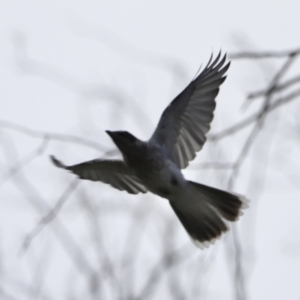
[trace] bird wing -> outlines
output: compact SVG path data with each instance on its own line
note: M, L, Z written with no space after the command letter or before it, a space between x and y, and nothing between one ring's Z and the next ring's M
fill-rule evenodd
M197 151L201 150L206 140L205 134L209 131L211 122L213 118L213 112L216 106L215 99L218 94L220 85L224 82L226 76L222 77L229 68L230 62L224 66L226 59L226 55L219 61L221 55L221 51L212 63L212 56L203 71L176 97L164 111L161 117L157 127L150 141L164 146L169 156L179 168L184 169L188 164L188 162L194 159Z
M50 157L55 166L68 170L72 172L77 175L81 179L85 179L95 181L101 181L110 185L120 190L126 190L129 194L146 193L147 189L125 164L122 160L105 160L99 159L93 160L70 166L65 165L53 156Z

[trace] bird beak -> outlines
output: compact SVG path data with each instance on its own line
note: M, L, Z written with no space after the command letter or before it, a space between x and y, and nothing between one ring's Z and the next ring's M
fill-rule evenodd
M112 137L112 132L108 130L104 131L111 137Z
M122 145L122 141L120 141L120 136L115 132L107 130L106 132L111 138L117 147L120 149L120 148Z
M106 130L105 132L111 137L113 141L115 141L116 135L113 131Z

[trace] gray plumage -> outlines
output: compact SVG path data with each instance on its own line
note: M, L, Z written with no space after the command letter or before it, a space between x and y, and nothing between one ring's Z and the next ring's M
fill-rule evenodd
M247 207L246 200L243 196L231 193L186 180L180 170L187 167L188 163L195 158L197 151L201 150L206 140L206 134L209 130L216 104L215 99L218 94L220 85L227 79L224 75L229 67L230 63L225 64L226 60L226 55L221 59L221 52L212 62L212 56L204 69L171 103L163 112L157 127L149 141L141 141L128 132L124 131L106 131L110 136L123 155L124 160L104 160L98 159L67 167L51 155L51 159L56 166L70 171L79 176L79 178L107 183L120 190L124 190L132 194L151 192L169 200L171 206L195 244L201 248L206 247L220 237L222 233L228 230L227 221L236 221L241 214L241 209Z

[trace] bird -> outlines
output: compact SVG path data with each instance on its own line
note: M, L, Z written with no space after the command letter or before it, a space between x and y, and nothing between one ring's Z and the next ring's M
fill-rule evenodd
M188 180L184 176L181 170L187 167L189 163L196 157L196 152L201 150L207 139L206 135L210 128L210 124L213 118L216 105L216 98L219 92L219 88L226 78L225 74L229 68L230 64L227 60L226 53L224 55L220 52L214 59L212 54L207 64L186 87L167 107L163 112L157 126L149 140L143 141L126 131L106 131L121 153L123 158L119 160L113 159L97 159L73 165L67 166L53 156L50 157L55 166L69 171L75 174L81 179L104 182L119 190L134 194L150 192L168 200L172 208L194 244L201 249L207 248L223 235L229 228L229 222L237 221L243 213L243 209L247 208L249 201L244 196Z

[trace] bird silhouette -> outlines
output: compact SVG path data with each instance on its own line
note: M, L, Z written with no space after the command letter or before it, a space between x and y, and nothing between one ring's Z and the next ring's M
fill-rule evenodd
M189 162L195 158L197 152L201 150L206 140L206 134L209 130L216 104L215 99L218 94L220 85L227 79L224 75L230 66L230 62L226 64L226 54L221 59L221 52L214 60L212 55L207 65L200 73L170 104L164 111L152 136L148 141L142 141L126 131L106 131L123 155L123 160L115 160L97 159L70 166L66 166L53 156L51 156L52 161L57 167L65 169L74 173L81 179L104 182L119 190L124 190L131 194L151 192L169 200L170 205L196 246L202 248L207 247L228 230L228 221L236 221L242 213L242 209L247 207L248 200L243 196L187 180L183 176L181 170L187 167Z

